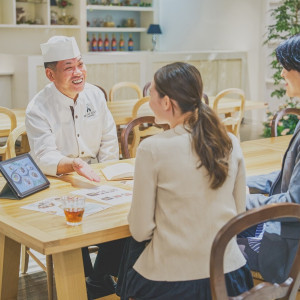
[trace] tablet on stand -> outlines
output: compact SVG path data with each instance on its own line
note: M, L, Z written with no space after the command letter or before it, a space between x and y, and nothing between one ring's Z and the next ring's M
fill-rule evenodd
M39 191L49 187L50 183L29 154L27 153L16 157L0 162L0 171L7 182L6 184L0 193L0 198L15 199L21 199Z

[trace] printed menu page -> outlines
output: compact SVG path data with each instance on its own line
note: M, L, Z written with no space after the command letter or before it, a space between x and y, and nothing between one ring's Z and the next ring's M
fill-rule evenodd
M111 205L115 205L124 203L131 202L132 198L132 193L131 191L116 187L107 185L101 185L103 186L98 186L94 188L88 189L82 189L72 192L73 194L82 195L86 197L87 198L106 203L107 204Z
M52 214L60 216L65 216L62 203L60 199L60 197L50 197L21 207L21 208L31 210ZM111 207L111 205L97 203L87 202L86 200L85 205L84 216L87 216L96 213L105 209Z

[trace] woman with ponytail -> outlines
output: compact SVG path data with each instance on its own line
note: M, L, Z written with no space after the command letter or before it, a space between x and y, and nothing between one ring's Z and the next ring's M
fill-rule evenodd
M156 123L168 123L171 129L146 139L140 144L136 156L132 205L128 216L129 226L132 237L128 239L119 274L117 292L123 299L153 299L158 300L181 299L211 299L209 280L209 264L211 245L218 230L235 215L245 210L246 187L245 182L245 168L242 153L237 139L226 131L215 112L201 101L203 89L201 75L195 67L186 63L177 62L163 67L156 72L150 90L150 106L154 113ZM253 284L251 274L235 240L231 240L228 246L225 258L225 273L228 292L230 296L235 296L251 288Z

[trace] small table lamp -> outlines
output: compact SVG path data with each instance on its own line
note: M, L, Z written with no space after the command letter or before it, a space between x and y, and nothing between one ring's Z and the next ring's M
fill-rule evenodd
M147 32L148 34L152 34L152 43L153 47L152 51L155 51L156 47L156 35L158 34L162 34L162 32L159 24L150 24L148 29Z

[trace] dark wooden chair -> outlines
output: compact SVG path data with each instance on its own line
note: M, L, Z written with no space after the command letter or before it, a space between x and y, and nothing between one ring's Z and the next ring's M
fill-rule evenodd
M122 158L126 159L135 157L137 147L139 143L142 139L147 137L158 133L163 130L169 129L169 125L165 124L156 124L154 116L143 116L134 119L127 124L123 129L121 135L121 144ZM131 133L133 133L133 137L131 143L129 143L129 138ZM147 124L147 127L142 126L140 125ZM142 127L140 131L140 126Z
M105 90L105 89L98 85L94 84L94 85L100 89L104 94L106 101L108 100L107 94Z
M295 259L287 280L281 284L275 283L264 282L257 285L250 290L236 297L228 297L226 288L223 265L224 253L228 242L240 232L256 224L263 222L280 218L291 217L300 219L300 205L293 203L282 203L278 204L271 204L239 214L232 219L220 229L215 238L211 249L210 266L210 281L212 293L212 298L215 300L225 300L229 299L234 300L251 299L255 300L280 299L296 299L297 292L300 284L300 246Z
M148 82L144 85L143 90L143 97L149 96L149 90L151 83L152 82Z
M209 105L209 99L207 95L208 94L203 93L202 98L204 100L205 104Z
M281 110L275 114L272 120L271 129L271 135L272 137L276 137L277 135L277 130L278 122L286 115L291 114L300 116L300 109L294 108L288 108Z

